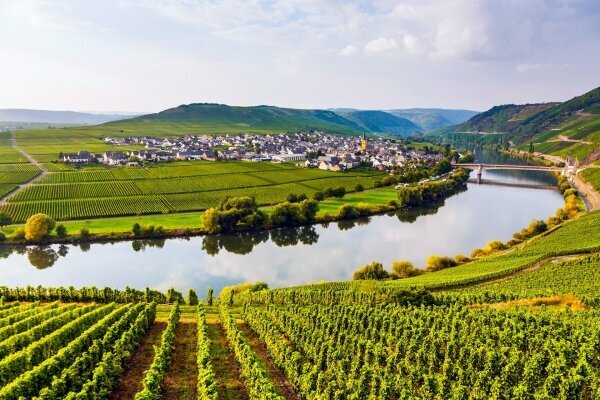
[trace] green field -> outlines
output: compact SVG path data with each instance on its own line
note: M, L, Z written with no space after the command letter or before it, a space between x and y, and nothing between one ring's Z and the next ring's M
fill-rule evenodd
M149 214L165 214L203 210L217 205L225 196L254 196L259 204L268 205L284 201L290 193L312 195L327 188L344 186L349 193L359 184L367 188L373 187L374 180L381 178L382 174L366 171L337 173L313 169L306 169L283 164L238 162L218 162L199 161L164 163L148 167L127 167L115 168L99 166L83 168L76 171L50 172L37 182L11 198L0 210L9 214L16 223L24 222L29 216L39 212L45 213L58 220L65 220ZM25 169L34 166L25 165L22 172L7 173L4 182L0 171L0 183L17 183L36 174Z

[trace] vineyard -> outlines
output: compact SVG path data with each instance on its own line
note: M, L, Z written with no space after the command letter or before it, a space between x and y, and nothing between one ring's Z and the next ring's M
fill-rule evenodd
M598 399L600 392L600 213L595 212L579 218L508 253L417 277L379 283L371 281L323 283L292 288L236 291L227 288L217 297L199 301L193 291L186 298L174 291L97 288L0 287L0 399L229 399L309 399Z
M264 163L229 162L225 163L203 162L182 162L165 164L144 168L115 168L93 167L55 172L52 168L42 179L10 198L0 211L8 213L15 222L23 222L31 215L41 212L60 220L166 213L203 210L217 205L226 196L254 196L261 205L283 202L290 193L311 195L327 188L344 186L349 193L359 184L365 187L373 187L373 182L382 176L371 173L333 173L325 171ZM29 180L39 172L34 165L25 164L17 168L11 165L11 170L0 165L0 192L8 193L19 183Z
M515 308L473 307L465 302L471 294L396 291L385 294L369 291L316 291L303 288L222 294L215 304L183 305L183 299L172 298L173 304L156 305L152 298L165 302L169 298L154 292L123 292L94 289L0 288L0 293L10 302L0 305L0 399L274 399L542 399L595 399L600 393L600 309L593 306L573 311L559 311L549 308ZM556 290L567 290L571 284L577 293L587 295L598 289L598 258L596 254L561 265ZM550 269L540 270L532 285L517 276L505 284L507 289L536 294L544 281L556 272ZM577 278L592 270L594 284L579 284ZM579 270L568 276L572 267Z

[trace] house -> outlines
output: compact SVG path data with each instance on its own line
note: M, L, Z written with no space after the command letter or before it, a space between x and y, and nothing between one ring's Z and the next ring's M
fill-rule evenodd
M128 157L122 152L105 152L103 156L103 163L111 166L120 165L125 163L128 161Z
M67 163L81 164L85 164L89 163L93 161L93 157L89 152L85 151L79 151L78 153L72 154L67 154L63 155L63 161Z
M294 154L282 154L274 155L272 158L273 161L281 162L282 163L286 162L304 160L302 159L306 158L305 154L296 153Z

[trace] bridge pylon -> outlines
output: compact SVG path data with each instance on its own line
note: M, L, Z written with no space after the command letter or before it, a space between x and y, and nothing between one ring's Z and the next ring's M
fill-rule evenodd
M479 183L479 185L482 181L483 165L481 164L479 164L477 170L477 183Z

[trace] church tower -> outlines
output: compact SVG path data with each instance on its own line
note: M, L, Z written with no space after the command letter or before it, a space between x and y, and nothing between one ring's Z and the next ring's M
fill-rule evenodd
M367 141L365 131L363 131L363 135L361 141L361 149L362 151L366 151L367 147Z

